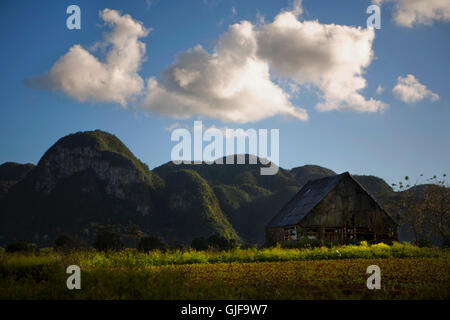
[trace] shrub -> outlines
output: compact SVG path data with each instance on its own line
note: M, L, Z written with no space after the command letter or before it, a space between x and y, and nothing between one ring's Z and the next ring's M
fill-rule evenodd
M216 234L212 235L207 239L208 247L218 250L231 250L237 247L237 241L234 239L228 239L222 236L220 236Z
M5 250L8 253L20 252L23 253L30 253L37 252L38 250L35 244L28 242L30 241L24 240L20 240L15 242L8 244Z
M138 250L141 251L146 251L144 252L155 250L160 250L165 251L168 247L168 245L161 239L157 237L148 236L141 239L138 245Z
M198 251L204 251L202 250L212 249L222 251L235 249L238 244L236 239L228 239L224 237L214 234L207 238L201 237L194 238L191 244L192 248Z
M302 236L299 240L284 241L284 242L280 244L282 248L289 249L296 249L294 248L302 249L326 247L331 248L333 247L333 243L331 241L323 239L310 239L306 236Z
M418 239L418 240L416 244L419 247L428 247L428 248L433 246L432 242L429 239L425 238L422 238Z
M172 250L176 250L183 251L185 250L185 246L183 244L179 243L176 243L170 246L171 251Z
M239 249L245 250L252 249L256 249L259 247L256 244L244 242L243 244L239 246L241 248Z
M98 231L96 242L94 244L94 248L101 251L114 250L119 250L124 248L124 245L121 239L121 238L120 234L109 230L105 228L103 228Z
M81 244L80 240L68 234L62 234L55 240L54 245L54 249L57 250L68 251L80 248Z

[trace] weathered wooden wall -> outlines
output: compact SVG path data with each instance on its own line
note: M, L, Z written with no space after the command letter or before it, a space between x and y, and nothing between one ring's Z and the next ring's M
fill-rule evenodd
M349 176L342 179L332 191L312 210L301 220L297 226L307 235L320 239L324 239L339 243L345 243L353 240L357 241L366 240L370 242L390 242L397 239L396 224L379 206L369 194L363 189ZM267 229L267 236L269 240L273 242L281 242L285 240L284 228Z

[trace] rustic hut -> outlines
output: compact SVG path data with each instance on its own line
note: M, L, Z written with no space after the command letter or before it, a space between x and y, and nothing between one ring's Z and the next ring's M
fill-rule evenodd
M370 243L381 242L391 242L397 239L397 225L389 215L381 206L347 171L346 172L342 174L309 181L279 212L269 223L266 229L266 239L268 243L296 240L306 236L310 239L325 240L340 244L365 240Z

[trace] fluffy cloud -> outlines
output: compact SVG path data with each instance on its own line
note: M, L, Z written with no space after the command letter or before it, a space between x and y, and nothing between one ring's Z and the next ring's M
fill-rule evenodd
M385 2L395 2L394 20L398 25L406 27L412 27L419 24L430 25L435 21L441 20L444 21L450 21L450 4L449 0L375 0L374 3L379 5Z
M75 45L55 63L49 72L44 76L27 80L28 85L53 89L59 89L69 96L81 101L87 100L109 102L117 102L126 107L127 100L131 99L142 91L144 87L144 81L137 73L146 51L145 44L137 39L147 36L149 31L139 22L132 19L130 15L121 15L118 11L106 9L100 12L100 17L113 29L105 35L105 40L101 45L111 46L104 62L100 61L80 45Z
M392 90L395 97L402 101L406 103L415 103L422 100L426 98L430 99L433 102L439 99L439 94L434 93L430 90L424 85L420 83L418 79L411 74L409 74L404 77L397 77L397 83Z
M379 101L372 99L366 100L359 91L366 87L366 82L363 76L363 71L371 62L373 57L372 44L375 34L372 28L365 29L332 24L322 24L317 21L299 21L294 12L287 11L279 14L272 23L264 26L258 31L258 55L270 63L275 72L279 75L291 78L301 84L311 83L317 86L321 91L322 101L315 107L319 110L324 111L339 109L350 109L359 111L374 112L382 110L387 106Z
M384 91L384 88L380 85L379 84L376 90L376 94L379 95Z
M229 30L219 38L218 43L212 54L206 52L200 45L178 55L174 63L166 68L159 79L151 78L148 82L148 92L143 105L151 110L181 118L199 114L228 121L241 123L263 119L278 114L289 115L301 120L307 120L307 111L291 104L289 93L281 88L271 80L271 70L277 76L302 85L315 85L320 91L321 101L316 106L317 110L326 111L340 109L348 109L367 112L381 111L387 106L380 101L364 98L360 92L367 85L362 72L370 64L373 57L372 44L374 37L373 28L365 29L346 26L321 24L317 21L308 21L300 22L297 17L302 13L300 5L302 1L295 1L294 10L281 12L272 23L256 27L246 20L230 26Z
M205 51L201 46L197 46L185 52L179 53L174 63L165 68L159 80L152 78L148 80L148 93L143 104L147 108L165 114L180 118L184 118L199 114L214 118L219 118L225 121L241 123L260 120L278 114L289 115L301 120L307 120L307 114L304 109L293 106L289 99L289 95L285 92L270 79L270 70L268 62L261 59L257 56L257 41L256 32L253 25L248 20L231 26L228 31L219 38L218 44L212 54Z
M173 63L165 67L160 76L148 78L146 86L138 72L146 51L145 44L139 40L150 32L139 22L114 10L105 9L99 15L112 29L96 47L109 48L105 60L101 61L82 46L75 45L57 61L46 75L26 81L29 85L60 90L79 101L92 101L115 102L125 106L138 97L137 104L145 109L177 118L187 118L197 114L229 122L242 123L261 120L276 115L283 115L304 121L308 119L307 111L291 101L302 101L300 88L317 89L319 100L315 108L321 111L349 109L364 112L382 111L387 105L373 98L367 99L361 94L366 85L364 71L370 64L373 58L372 45L375 35L373 29L320 23L316 21L299 21L302 12L301 0L294 0L292 10L282 10L272 23L261 23L254 25L246 20L232 25L220 36L213 51L209 52L198 46L178 54Z

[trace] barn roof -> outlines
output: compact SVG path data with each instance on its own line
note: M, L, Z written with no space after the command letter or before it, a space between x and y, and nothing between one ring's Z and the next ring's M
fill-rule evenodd
M269 228L293 225L297 224L309 212L340 182L343 177L351 175L347 172L341 174L308 181L298 193L290 200L268 224Z
M341 174L308 181L303 187L279 212L269 223L266 227L271 228L288 226L298 224L300 220L304 218L330 191L334 189L339 182L345 177L349 177L359 185L375 202L393 223L396 224L395 222L375 198L350 175L348 171Z

